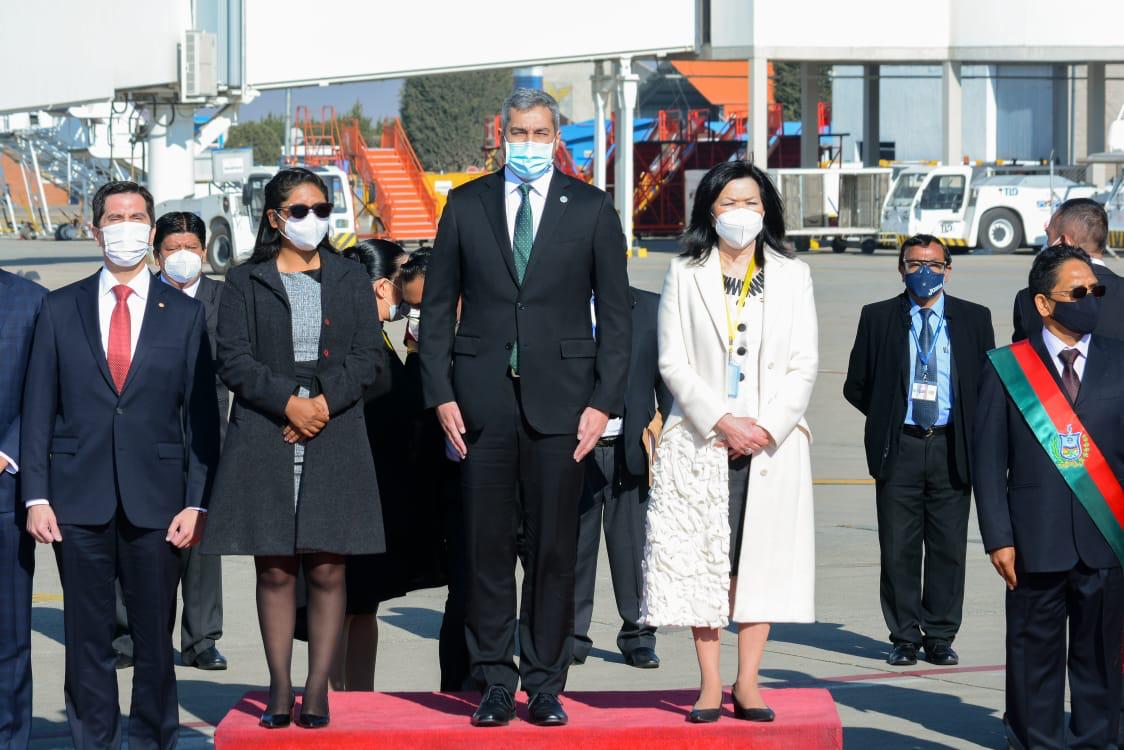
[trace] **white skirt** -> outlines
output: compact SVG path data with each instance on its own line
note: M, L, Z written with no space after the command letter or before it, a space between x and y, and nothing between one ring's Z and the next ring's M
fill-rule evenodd
M646 519L646 538L642 563L643 585L640 614L640 623L658 627L724 627L729 623L730 547L728 465L728 454L713 441L701 438L682 421L662 436L653 469L653 479Z

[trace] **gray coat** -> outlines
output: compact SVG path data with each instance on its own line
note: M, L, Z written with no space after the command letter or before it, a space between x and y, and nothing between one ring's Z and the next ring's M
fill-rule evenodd
M282 440L285 406L298 387L294 369L291 320L288 299L275 261L237 267L229 272L221 302L218 329L218 370L235 400L211 500L203 552L215 554L292 555L299 549L344 554L381 553L386 548L374 466L365 427L362 395L385 365L380 324L369 278L360 264L321 250L322 318L316 381L329 406L330 420L321 433L306 444L298 510L293 509L293 447Z

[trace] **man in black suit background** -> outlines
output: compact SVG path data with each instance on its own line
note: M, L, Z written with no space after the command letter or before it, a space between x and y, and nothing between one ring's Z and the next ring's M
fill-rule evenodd
M29 746L32 717L31 607L35 542L26 531L25 511L20 496L21 461L20 440L23 387L35 323L46 289L33 282L0 268L0 583L0 739L0 750L18 750Z
M426 407L435 407L447 438L461 457L468 577L466 632L473 676L484 697L472 720L475 726L505 726L514 716L513 695L520 681L530 697L529 718L538 725L562 725L568 720L559 700L571 661L579 503L584 472L582 463L603 433L611 415L622 413L630 346L630 318L625 243L618 218L607 194L552 168L560 118L557 102L545 92L517 88L502 108L506 168L451 191L441 220L426 283L419 349ZM521 656L518 670L514 662L516 620L514 566L519 551L523 553L524 577L518 625ZM593 338L590 297L595 297L599 336ZM525 545L520 551L515 543L521 526ZM457 328L457 300L463 300Z
M228 662L215 645L223 635L222 556L201 554L195 546L181 551L183 566L181 585L183 605L180 621L180 650L182 664L205 670L225 670ZM187 212L170 212L161 216L155 224L154 251L160 270L156 278L202 303L205 313L206 329L213 358L216 353L216 334L219 305L223 284L201 273L206 245L206 226L200 216ZM132 665L133 659L133 644L128 628L127 614L118 582L117 593L117 634L114 640L118 668ZM225 436L228 419L229 392L217 375L215 380L220 430L220 445Z
M968 518L970 511L970 470L971 440L979 375L994 338L990 313L986 307L947 295L944 288L951 274L951 254L938 238L919 234L902 243L898 266L907 290L894 298L863 307L843 389L845 398L866 416L865 443L869 473L875 480L881 562L881 604L893 648L886 662L896 666L915 665L919 648L924 647L926 660L937 665L957 665L958 656L951 646L962 620Z
M22 494L28 515L28 530L37 541L57 545L63 591L66 656L65 699L74 745L83 748L112 748L121 746L121 724L112 644L115 621L115 579L119 575L136 648L128 746L134 750L174 747L180 724L169 626L180 569L179 550L195 545L201 537L212 470L218 455L218 418L213 369L202 305L152 277L144 263L153 238L153 202L148 191L133 182L111 182L99 188L92 202L94 235L104 254L104 266L93 276L48 294L36 324L22 407Z
M1034 260L1028 285L1043 326L1009 348L1012 355L1019 346L1028 363L1045 371L1043 391L1058 394L1053 409L1069 423L1068 431L1052 418L1044 429L1058 431L1047 446L1038 438L1009 386L1010 375L1000 378L1001 349L983 371L975 427L973 481L983 544L1006 587L1006 725L1008 742L1015 748L1104 748L1112 746L1117 734L1121 685L1121 631L1124 624L1124 581L1120 558L1062 473L1087 464L1090 439L1103 455L1118 490L1124 466L1124 343L1095 333L1104 308L1092 292L1101 284L1083 250L1062 245L1043 249ZM1067 657L1070 694L1069 744L1065 724L1065 690ZM1115 538L1119 543L1124 535L1116 525ZM1031 405L1045 403L1035 396Z
M641 570L649 487L649 459L645 431L658 411L666 415L673 399L659 376L657 326L659 295L630 287L632 302L632 342L623 416L611 419L593 451L587 456L584 489L581 500L577 566L573 662L583 664L594 644L588 633L592 619L598 555L603 523L615 599L622 623L616 644L627 664L639 668L657 668L660 663L655 650L655 627L638 624L643 579Z
M1088 254L1097 280L1106 286L1107 293L1102 302L1102 309L1095 334L1124 340L1124 281L1105 264L1104 258L1108 235L1108 218L1104 206L1091 198L1075 198L1063 202L1051 217L1046 228L1047 246L1062 244L1081 248ZM1014 304L1013 317L1014 330L1011 342L1023 340L1042 327L1042 321L1028 287L1017 292Z

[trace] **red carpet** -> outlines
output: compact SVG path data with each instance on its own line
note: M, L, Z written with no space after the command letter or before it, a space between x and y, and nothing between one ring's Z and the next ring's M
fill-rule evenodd
M214 738L216 750L279 750L283 748L346 750L381 748L415 750L471 750L475 748L490 750L669 750L676 747L703 750L742 748L749 750L837 750L842 748L842 728L833 700L826 689L766 689L765 696L778 717L771 725L734 720L730 711L728 692L724 717L713 725L691 725L684 721L696 691L598 692L567 693L562 700L571 720L567 727L542 728L525 723L526 705L522 701L518 708L520 719L505 728L472 728L468 721L478 699L475 694L401 693L335 693L331 695L332 724L325 730L305 730L294 725L283 730L264 730L256 725L267 695L249 692L218 725Z

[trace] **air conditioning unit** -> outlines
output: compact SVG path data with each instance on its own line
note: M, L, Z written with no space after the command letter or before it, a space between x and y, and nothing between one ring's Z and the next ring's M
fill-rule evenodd
M216 77L217 61L216 34L197 30L186 30L184 43L180 46L180 97L183 102L195 101L217 95L217 81Z

